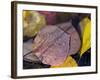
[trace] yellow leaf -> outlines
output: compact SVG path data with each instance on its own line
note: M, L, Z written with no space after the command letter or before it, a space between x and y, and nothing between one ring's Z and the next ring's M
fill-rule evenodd
M80 50L80 55L81 57L84 53L85 52L91 47L91 23L90 19L88 19L87 17L83 19L80 23L81 30L82 34L82 46Z
M51 66L51 68L57 68L70 67L77 67L78 66L75 60L70 56L68 56L64 63L60 65L56 66Z

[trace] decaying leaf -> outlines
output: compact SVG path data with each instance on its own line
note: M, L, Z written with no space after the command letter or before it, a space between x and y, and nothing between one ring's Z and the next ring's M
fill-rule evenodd
M23 13L23 24L24 22L23 31L23 35L28 37L32 37L36 35L39 30L44 26L45 26L46 22L45 24L45 20L44 16L43 16L37 12L35 11L30 11L24 10Z
M33 46L33 54L35 54L44 64L48 64L54 66L56 66L62 64L66 59L68 55L75 54L79 49L81 44L80 39L80 38L77 32L71 23L72 22L67 22L65 23L64 23L56 25L50 25L43 28L39 31L34 41Z

